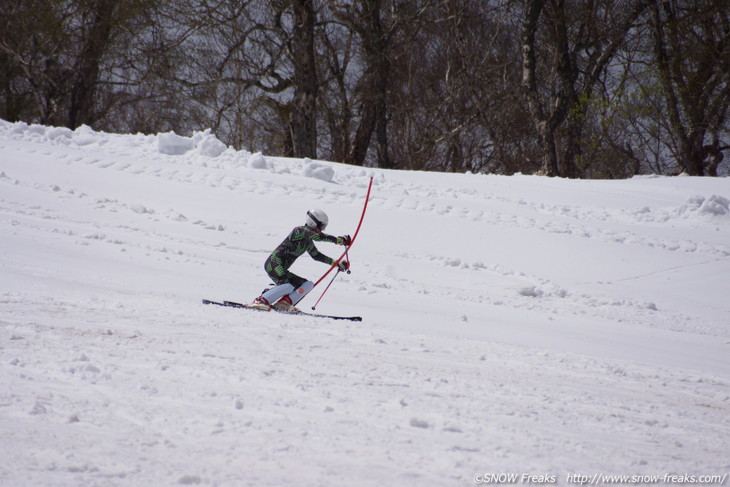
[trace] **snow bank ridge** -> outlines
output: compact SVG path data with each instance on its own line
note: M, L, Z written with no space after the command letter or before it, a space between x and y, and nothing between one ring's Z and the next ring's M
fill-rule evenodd
M211 129L195 132L190 136L184 136L169 132L154 135L134 134L110 134L95 131L84 125L75 130L62 127L51 127L29 124L23 122L11 123L0 119L0 134L5 134L16 140L25 140L46 143L57 146L82 147L104 147L116 153L136 153L145 158L153 158L158 155L181 157L185 163L204 167L209 166L210 159L216 159L215 167L244 167L267 170L275 174L296 174L330 183L335 180L335 164L325 161L315 161L308 158L302 159L267 157L260 152L253 153L228 147L213 134Z
M190 137L181 136L171 132L154 135L132 134L116 134L112 140L105 132L97 132L84 124L75 130L62 127L50 127L19 122L15 123L0 120L0 133L8 134L12 138L50 142L54 145L76 146L80 147L94 145L107 145L111 143L129 148L144 146L154 147L158 153L178 156L192 153L211 158L216 158L229 149L224 143L217 139L210 129L193 133Z

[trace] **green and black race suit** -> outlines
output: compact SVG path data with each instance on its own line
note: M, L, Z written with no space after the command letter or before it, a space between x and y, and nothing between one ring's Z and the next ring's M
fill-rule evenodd
M332 265L333 259L323 254L315 247L314 242L319 241L337 243L337 237L318 232L306 226L300 226L293 229L283 242L275 249L265 262L265 270L277 286L289 282L296 290L307 280L292 273L288 270L295 260L306 251L315 260Z

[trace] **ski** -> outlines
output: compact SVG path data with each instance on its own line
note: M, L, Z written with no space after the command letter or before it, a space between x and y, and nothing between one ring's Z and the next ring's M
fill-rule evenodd
M355 321L358 322L362 321L362 317L358 316L339 316L305 312L300 310L279 310L275 308L271 308L271 311L286 314L299 315L339 320ZM269 311L253 307L245 303L241 303L230 301L218 301L203 299L203 304L237 308L259 311Z

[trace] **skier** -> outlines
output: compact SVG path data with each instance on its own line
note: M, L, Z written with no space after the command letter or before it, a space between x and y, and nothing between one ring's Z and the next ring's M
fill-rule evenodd
M305 225L295 227L282 243L275 249L265 262L265 270L274 282L274 286L267 289L257 298L253 302L251 306L263 310L268 310L272 307L284 310L293 310L298 302L314 287L314 283L292 273L289 269L296 259L306 251L315 260L334 266L336 261L318 251L314 244L317 240L347 246L351 245L351 237L347 235L337 237L323 233L328 223L328 217L323 210L316 209L307 211ZM337 264L340 271L347 271L349 264L345 258Z

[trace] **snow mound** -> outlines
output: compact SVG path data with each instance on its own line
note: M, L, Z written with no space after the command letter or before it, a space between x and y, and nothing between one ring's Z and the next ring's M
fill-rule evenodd
M205 133L202 137L197 146L198 151L201 155L212 158L218 157L227 150L227 146L213 135L209 133Z
M730 214L730 200L724 197L713 194L706 198L699 195L688 198L686 202L677 210L678 216L686 218L699 217L709 217L724 216Z
M302 174L306 177L318 179L327 182L332 182L335 174L334 170L331 166L316 162L308 160L306 160L307 163L304 168Z
M188 152L194 148L194 144L193 139L177 135L173 132L169 132L167 133L162 133L157 135L158 149L160 153L170 155L182 155Z
M254 169L268 169L269 165L266 159L261 152L257 152L250 155L247 163L248 167Z
M163 154L170 155L184 155L196 149L200 155L213 158L220 156L228 147L219 140L208 129L202 132L195 132L192 137L186 137L178 135L173 132L162 133L157 135L158 151Z
M102 133L98 133L86 125L82 125L74 131L71 137L74 144L80 146L85 146L98 143L105 138ZM46 130L45 137L51 139L52 135L62 133L58 131L58 127L51 130Z

